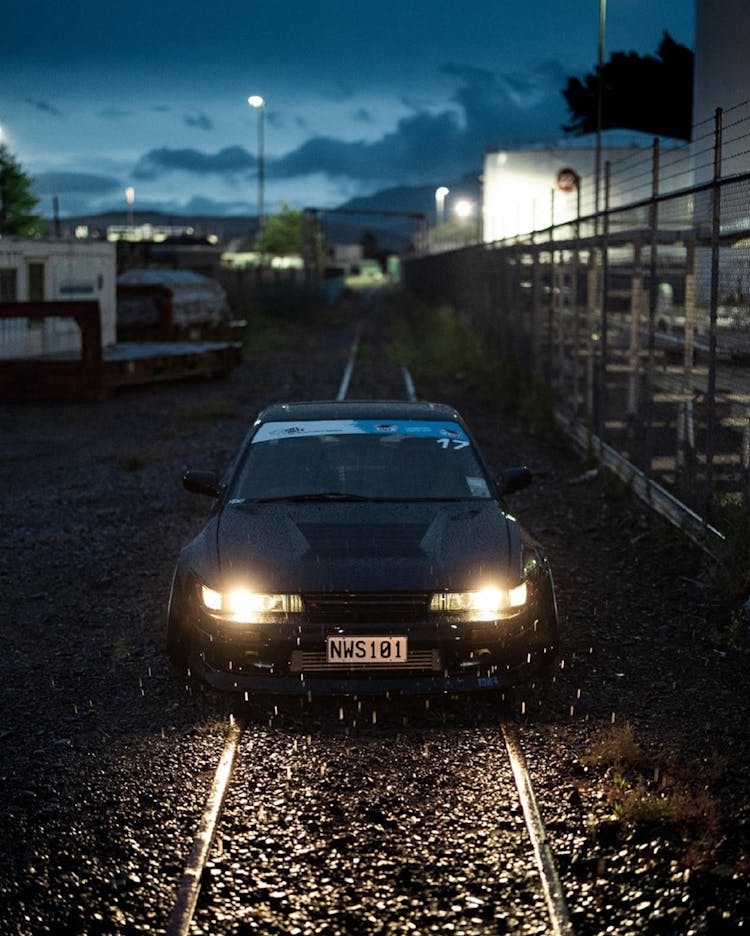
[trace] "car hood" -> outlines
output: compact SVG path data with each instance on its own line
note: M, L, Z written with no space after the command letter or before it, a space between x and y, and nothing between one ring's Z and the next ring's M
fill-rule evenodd
M281 592L300 591L454 590L476 588L490 581L516 583L521 578L520 533L517 522L505 514L495 501L399 503L228 504L217 518L216 538L220 575L226 583L239 579L256 589Z

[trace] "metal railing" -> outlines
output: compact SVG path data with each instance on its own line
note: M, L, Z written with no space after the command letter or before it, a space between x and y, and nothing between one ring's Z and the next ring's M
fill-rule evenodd
M737 167L750 150L750 106L731 121L733 135L728 140L726 115L717 110L712 133L696 133L693 145L666 151L655 142L647 162L641 156L614 166L605 163L603 210L585 213L586 201L579 197L577 215L549 227L492 243L483 243L405 260L402 272L405 288L426 300L448 302L465 311L494 337L496 353L513 357L552 386L564 422L617 453L646 478L710 522L719 498L731 497L746 503L750 489L750 172L726 173L726 166ZM628 202L622 194L627 190L639 196Z

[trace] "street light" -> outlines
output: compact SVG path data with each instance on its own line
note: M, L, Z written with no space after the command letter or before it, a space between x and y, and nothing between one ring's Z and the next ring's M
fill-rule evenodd
M258 111L258 205L257 210L258 216L259 232L262 232L264 224L264 176L265 172L264 161L264 123L265 101L263 97L258 95L252 95L248 97L248 104Z
M457 218L464 220L472 216L474 212L474 205L469 199L459 199L454 206L454 212Z
M445 201L446 197L449 193L449 189L444 186L439 186L435 192L436 214L436 224L442 224L445 219Z

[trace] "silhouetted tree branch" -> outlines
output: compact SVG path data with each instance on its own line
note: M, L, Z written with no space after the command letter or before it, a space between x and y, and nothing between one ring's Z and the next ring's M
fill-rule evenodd
M604 63L602 70L604 82L603 94L602 129L625 129L690 141L692 128L693 71L694 56L691 50L677 42L665 31L656 55L641 56L636 53L614 52L609 61ZM578 135L593 133L597 131L597 98L599 78L597 70L582 79L571 77L562 93L566 100L573 120L562 128L567 133Z

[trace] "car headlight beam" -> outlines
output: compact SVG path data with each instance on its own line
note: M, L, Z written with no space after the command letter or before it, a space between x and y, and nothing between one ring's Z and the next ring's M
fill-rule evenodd
M235 588L222 592L201 584L200 593L202 603L206 610L215 615L239 623L253 623L265 619L265 615L285 614L303 611L301 596L294 594L279 594L255 592L245 588Z
M488 620L505 615L523 607L528 601L528 584L524 582L510 589L487 587L475 591L434 593L430 603L430 612L441 612L466 613L470 618L478 620Z

